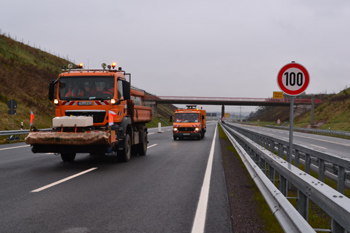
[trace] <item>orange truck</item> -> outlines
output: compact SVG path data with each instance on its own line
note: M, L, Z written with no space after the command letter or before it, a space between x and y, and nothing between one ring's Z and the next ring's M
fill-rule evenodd
M187 105L187 109L179 109L175 111L173 126L173 138L174 140L178 139L182 139L186 137L190 137L200 139L204 138L206 130L206 110L196 108L196 105Z
M93 155L102 155L106 153L116 153L118 159L125 162L129 161L132 154L146 155L148 141L146 123L151 121L152 117L152 112L150 107L145 107L143 104L144 91L136 90L131 88L131 74L124 71L121 68L115 69L115 63L108 66L103 62L102 69L83 69L82 64L75 68L71 65L64 67L63 71L56 80L50 83L49 92L49 99L56 105L55 116L53 119L53 127L51 131L31 131L26 138L25 143L32 145L32 153L59 153L63 161L70 162L74 160L77 153L89 153ZM129 81L125 78L129 76Z

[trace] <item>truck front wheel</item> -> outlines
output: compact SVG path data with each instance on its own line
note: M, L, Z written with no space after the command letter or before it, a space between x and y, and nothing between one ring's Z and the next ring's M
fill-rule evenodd
M64 162L70 162L74 161L75 157L76 157L76 153L61 153L61 157Z
M126 135L123 142L123 147L121 151L120 149L117 153L118 160L124 162L128 162L130 160L131 154L131 141L130 136L131 135L127 134Z

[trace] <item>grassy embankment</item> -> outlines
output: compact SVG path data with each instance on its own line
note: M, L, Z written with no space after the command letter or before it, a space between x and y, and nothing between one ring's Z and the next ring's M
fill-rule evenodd
M346 131L350 131L350 88L347 88L337 94L325 95L322 100L322 104L315 106L314 115L314 124L320 129L326 129ZM260 121L255 120L249 122L260 126L271 125L278 125L275 120L280 117L282 118L288 115L287 119L282 122L286 122L285 126L289 126L289 114L290 108L288 107L276 107L274 108L269 108L259 116L253 117L256 119L260 119ZM308 127L311 122L311 111L307 111L294 119L294 127ZM269 117L267 116L273 116L273 118Z

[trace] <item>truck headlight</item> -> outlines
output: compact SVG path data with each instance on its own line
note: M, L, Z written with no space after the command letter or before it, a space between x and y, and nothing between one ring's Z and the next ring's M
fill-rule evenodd
M116 102L116 100L115 99L111 99L110 102L111 104L115 104Z
M198 132L199 130L199 128L195 128L195 131Z
M54 104L58 105L57 104L59 103L58 99L54 99L53 103L54 101Z
M174 128L174 132L177 132L179 130L176 128Z

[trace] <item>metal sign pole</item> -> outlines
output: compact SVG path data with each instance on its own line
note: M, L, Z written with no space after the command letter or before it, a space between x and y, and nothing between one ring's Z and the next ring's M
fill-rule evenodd
M287 160L291 165L292 159L293 142L293 126L294 110L294 96L291 96L290 107L290 123L289 140L289 152L287 156Z
M10 103L11 109L10 107L11 111L14 111L13 110L14 108L13 104L14 106L14 102L12 100ZM12 124L11 125L12 127L11 127L13 131L13 113L14 112L11 112Z

